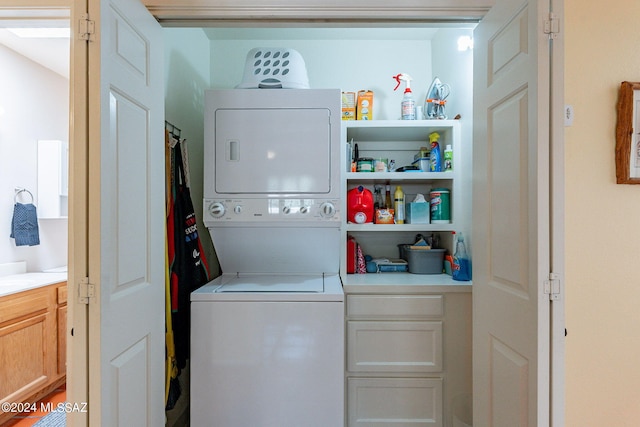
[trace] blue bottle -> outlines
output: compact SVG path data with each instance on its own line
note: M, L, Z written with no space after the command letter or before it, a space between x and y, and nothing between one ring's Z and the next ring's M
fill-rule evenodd
M467 281L471 280L470 262L468 256L462 233L456 234L457 238L456 248L455 253L453 257L452 274L453 280L462 281Z
M442 172L442 163L439 145L439 134L436 132L434 132L429 135L431 146L429 166L429 172Z

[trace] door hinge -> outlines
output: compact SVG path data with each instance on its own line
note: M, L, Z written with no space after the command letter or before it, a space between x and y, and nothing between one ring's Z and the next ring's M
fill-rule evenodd
M544 34L548 35L550 39L556 39L560 31L560 23L557 15L553 13L549 13L548 17L544 20Z
M89 283L89 278L85 276L78 285L78 302L82 304L89 304L93 301L95 301L95 285Z
M549 296L549 300L555 301L560 299L560 279L558 274L554 273L550 273L547 280L544 281L544 293Z
M93 36L95 33L95 21L89 19L89 15L85 14L79 21L78 29L79 35L80 40L93 41Z

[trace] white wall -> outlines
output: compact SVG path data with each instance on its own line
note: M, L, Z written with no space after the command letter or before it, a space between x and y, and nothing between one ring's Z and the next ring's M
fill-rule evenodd
M366 30L362 29L292 29L250 29L229 33L221 30L213 33L222 37L211 41L212 68L211 79L213 88L232 88L241 83L247 54L253 47L269 47L292 48L299 52L304 59L311 88L338 88L344 91L355 92L366 89L374 91L373 120L399 119L404 86L393 92L396 82L392 77L399 73L407 73L414 79L411 85L416 102L423 103L432 77L430 31L414 30L399 31L403 35L410 38L400 39L393 29Z
M568 332L566 340L566 425L586 427L606 426L633 427L640 425L640 280L637 269L640 259L640 185L619 185L615 183L615 133L618 90L622 81L640 82L640 33L637 28L640 17L640 1L612 0L605 3L579 0L565 0L565 41L565 102L574 106L574 125L565 129L566 157L566 321Z
M461 169L462 181L471 185L472 180L473 136L473 50L459 51L457 46L458 40L461 36L472 36L474 32L470 29L440 29L434 36L432 40L432 62L433 76L438 78L444 83L450 85L451 91L445 106L445 111L449 119L454 119L457 114L461 116L461 130L462 148L458 154L459 158L454 158L454 170L457 164L467 166ZM472 202L471 198L464 198L461 204L455 208L462 210L462 217L469 221L456 221L464 235L467 249L471 254L473 246L471 228Z
M213 276L218 274L217 261L209 233L202 223L203 185L204 91L210 87L210 51L209 40L201 29L187 28L163 28L165 47L165 119L181 129L181 137L186 138L189 155L191 182L191 195L196 215L199 234Z
M40 219L39 224L41 245L37 246L16 247L13 239L9 238L14 199L14 188L23 187L29 190L37 200L37 141L41 139L68 140L69 117L69 80L0 45L0 120L0 263L19 261L26 261L28 271L38 271L67 264L67 219Z

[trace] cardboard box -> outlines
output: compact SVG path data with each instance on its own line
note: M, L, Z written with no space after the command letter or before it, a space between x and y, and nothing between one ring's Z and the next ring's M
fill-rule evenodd
M358 92L357 103L357 120L373 120L373 92L369 90L362 90Z
M429 203L423 202L418 203L414 202L405 203L406 219L406 224L429 224L430 205Z
M342 120L356 120L356 92L342 92Z

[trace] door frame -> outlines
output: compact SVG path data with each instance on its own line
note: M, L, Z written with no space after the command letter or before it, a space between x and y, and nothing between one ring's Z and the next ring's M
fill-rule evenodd
M88 242L88 136L89 132L87 111L89 72L87 62L87 42L71 36L70 115L73 124L70 128L69 140L74 144L70 151L69 200L69 248L68 261L69 312L67 326L68 339L67 402L88 402L88 350L87 305L78 301L78 284L84 282L88 274L87 246ZM483 1L481 5L454 8L423 6L419 9L395 5L391 8L368 8L364 5L347 11L336 8L332 10L321 5L305 7L293 14L286 8L262 8L257 15L254 8L239 6L225 9L223 14L219 7L202 5L190 7L175 8L175 0L143 0L144 4L163 26L195 27L214 22L219 25L231 26L245 23L285 26L296 22L311 26L320 19L324 25L350 23L386 26L419 25L441 21L460 22L473 22L479 20L494 2L490 0ZM552 248L554 272L564 275L564 152L562 124L552 121L552 132L555 142L551 153L553 182L553 206L552 219L554 224ZM564 419L564 286L560 286L560 299L552 304L552 374L551 407L554 425L561 426ZM0 0L0 8L59 9L70 9L71 29L75 34L79 20L85 17L88 0ZM562 34L557 40L553 60L557 65L554 69L554 93L564 95L563 38ZM87 425L88 421L85 413L73 413L68 419L69 425ZM552 109L563 108L563 96L552 96ZM558 14L563 17L563 1L550 0Z

